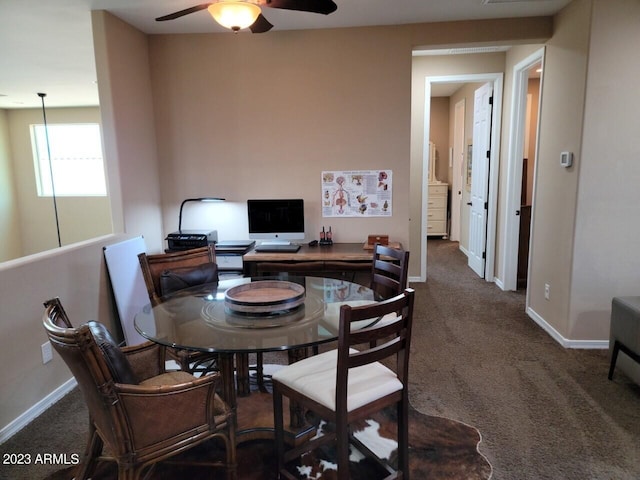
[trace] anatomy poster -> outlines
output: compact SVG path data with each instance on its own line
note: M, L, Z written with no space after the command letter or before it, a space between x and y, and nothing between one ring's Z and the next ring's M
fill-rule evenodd
M322 207L323 217L392 216L392 170L366 170L364 171L322 171Z

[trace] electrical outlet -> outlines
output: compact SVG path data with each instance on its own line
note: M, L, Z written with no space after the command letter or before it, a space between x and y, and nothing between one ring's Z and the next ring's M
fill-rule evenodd
M544 296L546 300L549 300L550 298L550 286L549 284L545 284L544 287Z
M48 340L47 342L41 345L42 358L43 364L45 364L51 361L53 357L52 352L52 346L51 344Z

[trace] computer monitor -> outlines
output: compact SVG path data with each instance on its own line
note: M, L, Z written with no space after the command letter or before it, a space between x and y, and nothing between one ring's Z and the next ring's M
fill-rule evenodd
M293 240L301 240L305 239L304 216L304 204L303 199L249 199L247 203L249 238L253 240L262 240L271 243L279 243L286 244Z

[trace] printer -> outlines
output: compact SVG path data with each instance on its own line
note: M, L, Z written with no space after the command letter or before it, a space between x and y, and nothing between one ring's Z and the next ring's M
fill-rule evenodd
M209 231L205 230L180 230L169 234L166 238L168 245L168 251L182 251L216 244L218 240L218 235L217 230L213 230Z

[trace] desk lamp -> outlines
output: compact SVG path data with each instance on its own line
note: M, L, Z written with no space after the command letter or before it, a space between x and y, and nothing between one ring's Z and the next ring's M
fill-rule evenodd
M202 230L182 230L182 216L184 205L189 202L217 202L224 201L224 198L216 197L201 197L199 198L190 198L183 200L180 206L179 215L178 231L169 234L166 239L168 242L168 249L171 251L184 250L201 247L217 243L217 230L208 231Z

